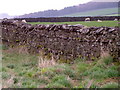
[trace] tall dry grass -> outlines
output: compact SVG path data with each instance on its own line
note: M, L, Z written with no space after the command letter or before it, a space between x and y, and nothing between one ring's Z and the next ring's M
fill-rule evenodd
M43 68L49 67L57 65L57 63L54 58L52 54L51 59L49 59L44 56L42 51L41 51L38 57L38 67Z

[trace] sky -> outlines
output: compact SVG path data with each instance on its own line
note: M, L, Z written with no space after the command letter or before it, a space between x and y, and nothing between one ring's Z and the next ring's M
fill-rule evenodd
M55 9L59 10L69 6L72 6L82 4L93 0L0 0L0 14L5 13L6 13L12 16L19 15L21 15L35 12L47 10L51 9Z

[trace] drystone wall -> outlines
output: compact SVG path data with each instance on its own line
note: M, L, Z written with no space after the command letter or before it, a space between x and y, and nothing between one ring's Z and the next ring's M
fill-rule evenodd
M90 18L90 21L97 21L98 19L101 20L112 20L116 19L120 20L120 16L98 16L94 17L89 16L85 17L48 17L34 18L16 18L13 20L26 20L28 22L68 22L81 21L85 21L86 18Z
M52 54L56 60L65 60L65 61L69 60L73 60L78 57L84 58L88 60L92 60L96 58L100 57L101 53L105 52L103 51L108 51L110 54L116 58L119 58L120 48L120 39L119 34L120 36L120 31L119 27L88 27L81 25L57 25L53 24L49 25L34 25L23 23L19 21L9 20L4 20L1 22L2 32L2 38L3 44L10 46L10 47L13 46L21 45L19 46L25 45L30 53L39 53L40 51L44 51L44 55L48 55Z

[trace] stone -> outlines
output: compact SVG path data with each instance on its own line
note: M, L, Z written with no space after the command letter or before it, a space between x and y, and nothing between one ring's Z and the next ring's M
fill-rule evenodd
M109 29L109 33L113 32L115 29L113 28L111 29Z
M90 30L88 29L84 29L83 28L82 33L85 34L89 33Z
M104 28L99 28L101 29L96 30L97 35L98 34L104 30Z
M120 41L116 43L119 47L120 45Z
M8 46L15 45L13 46L20 45L25 45L30 53L37 53L41 50L43 50L44 51L46 55L50 53L51 53L54 55L56 55L61 58L73 60L74 59L81 55L82 58L86 58L90 60L93 60L90 58L94 57L96 58L100 57L101 53L102 50L106 51L110 51L111 55L115 55L117 59L118 50L120 45L119 34L119 27L88 27L80 25L66 25L68 24L62 25L55 25L57 24L45 25L40 24L38 25L33 25L25 23L22 23L20 20L19 22L12 20L2 20L1 25L2 34L2 38L3 44L7 45Z

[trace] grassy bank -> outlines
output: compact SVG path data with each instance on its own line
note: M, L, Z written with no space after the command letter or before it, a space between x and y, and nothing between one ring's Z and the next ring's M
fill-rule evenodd
M118 88L118 77L119 79L118 68L119 66L117 62L113 62L113 59L110 55L106 56L94 61L89 61L83 60L79 58L75 60L74 64L60 63L53 61L47 60L45 59L38 55L31 55L26 52L25 49L20 49L16 48L8 49L5 48L3 51L2 62L2 83L4 88L9 88L7 87L14 88L66 88L64 87L71 88ZM21 53L22 51L22 55Z
M99 27L102 26L106 26L111 27L118 26L118 21L107 21L99 22L95 21L87 22L81 21L79 22L29 22L29 24L34 24L32 25L37 24L71 24L69 25L81 24L85 26L92 27L90 26L95 26Z

